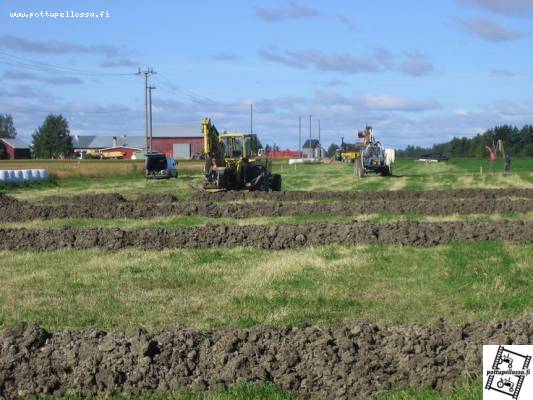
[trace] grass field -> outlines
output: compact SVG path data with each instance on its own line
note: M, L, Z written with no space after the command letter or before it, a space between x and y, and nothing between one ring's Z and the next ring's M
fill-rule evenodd
M186 250L147 252L138 250L111 252L102 250L0 253L0 279L3 283L0 293L0 325L10 325L22 320L37 321L45 327L54 330L74 329L93 326L109 330L124 330L139 326L157 329L179 324L203 328L231 325L247 327L260 324L275 325L327 324L342 320L362 320L400 322L430 322L440 316L455 323L483 319L520 317L533 308L533 298L529 295L533 284L533 247L492 243L460 244L428 249L386 246L353 247L331 246L297 250L269 252L254 249Z
M161 394L152 394L136 397L135 400L266 400L294 400L295 398L290 394L277 388L271 384L258 385L257 384L238 384L228 390L220 392L194 393L185 393L173 395ZM382 395L378 395L374 400L476 400L481 398L482 394L481 387L482 383L478 381L469 382L449 393L442 394L428 389L424 389L416 391L408 388L395 391ZM60 398L63 400L82 400L82 397L73 395ZM126 397L118 396L108 396L107 400L126 400Z
M513 245L496 242L460 244L425 248L390 246L329 246L283 251L247 249L141 251L71 250L43 252L0 252L0 327L10 326L22 320L38 322L52 331L90 327L111 330L122 330L140 326L150 329L160 329L178 324L206 328L225 326L328 324L338 321L360 319L379 322L409 323L414 321L426 323L441 317L453 322L526 317L533 311L533 246ZM353 178L351 165L335 164L290 166L277 162L273 169L283 175L284 190L328 191L333 190L443 190L461 188L533 188L533 159L513 159L511 176L503 177L501 162L491 167L486 160L458 159L444 164L422 164L409 160L397 160L392 178L372 176L359 180ZM58 161L45 164L38 162L0 162L0 168L47 167L55 178L49 183L3 189L16 198L35 201L51 195L69 196L84 193L120 192L128 197L144 192L172 193L185 200L201 183L201 163L181 163L179 180L149 181L142 179L140 162L74 162ZM418 215L312 216L243 219L238 221L225 218L213 219L196 216L133 220L67 219L6 224L0 220L0 227L54 228L119 227L123 228L196 226L216 223L263 224L363 220L378 222L397 220L441 221L446 220L533 220L533 213L518 214L423 216ZM240 385L223 393L175 395L175 399L288 399L293 397L271 386ZM445 396L428 390L414 391L408 388L378 398L382 400L419 399L481 399L481 383L472 382ZM149 395L146 399L167 399L167 395Z
M491 166L489 162L483 159L455 159L447 163L431 164L421 164L409 159L399 159L394 166L394 176L386 179L372 175L358 181L352 177L352 166L348 164L298 165L290 166L283 162L275 162L273 171L283 174L283 190L325 191L340 190L374 191L383 190L444 190L462 188L533 188L533 161L529 159L514 159L510 176L504 177L501 161L497 161ZM63 173L51 173L56 176L51 182L43 184L35 184L20 188L14 187L6 189L19 198L28 199L38 199L51 195L71 195L89 192L101 193L110 192L120 192L127 196L145 191L163 193L172 193L184 199L188 198L191 192L200 188L202 180L202 162L180 162L180 180L149 181L142 179L142 166L139 162L115 161L93 161L73 162L69 161L43 162L38 161L26 162L12 162L0 161L0 168L33 167L48 167L52 171L70 171Z

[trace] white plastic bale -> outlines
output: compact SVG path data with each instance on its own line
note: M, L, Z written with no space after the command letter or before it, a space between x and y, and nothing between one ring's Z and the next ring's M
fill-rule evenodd
M9 183L13 184L17 184L19 183L18 178L17 171L15 170L9 170Z
M23 182L26 183L33 181L32 174L31 170L24 169L26 170L22 170L22 172Z
M13 170L7 170L7 182L11 184L14 183L15 175Z
M49 175L48 176L48 171L45 169L39 169L40 177L42 181L48 181Z
M17 183L21 184L24 183L24 177L23 170L15 170L15 174Z
M32 179L35 181L40 181L41 179L40 170L38 169L32 169L31 171L32 175Z
M10 178L9 171L7 170L0 170L0 183L7 184L5 183L9 183Z

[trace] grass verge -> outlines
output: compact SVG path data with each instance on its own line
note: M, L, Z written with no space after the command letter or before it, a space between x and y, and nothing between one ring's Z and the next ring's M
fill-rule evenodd
M256 384L246 383L241 383L223 391L215 391L199 393L161 394L155 393L132 398L138 400L292 400L296 398L291 394L278 388L271 383ZM416 390L409 388L394 391L375 397L374 400L481 400L482 396L482 385L481 381L468 382L449 393L443 394L430 389L422 389ZM81 400L84 398L74 395L59 398L55 397L56 399L67 400ZM122 400L131 399L131 397L117 396L109 396L104 399L111 400ZM44 400L51 398L41 398Z
M516 317L522 317L533 309L533 246L486 242L425 248L393 246L330 246L283 251L248 249L141 251L68 250L45 252L0 252L0 326L8 326L24 320L38 322L48 329L59 330L93 327L109 330L126 330L140 325L150 329L164 328L177 324L206 328L231 325L245 327L261 324L273 325L328 324L341 320L356 320L427 323L440 316L455 322Z
M170 229L174 228L213 225L255 225L294 224L314 222L325 222L346 223L358 221L366 221L374 223L383 223L401 221L437 222L452 221L464 221L489 222L509 220L533 222L533 212L526 213L478 214L455 214L440 216L429 216L414 214L404 214L400 215L390 214L367 214L352 216L320 215L310 216L306 215L285 217L260 217L239 219L231 218L212 218L200 216L185 216L163 217L144 219L127 219L123 218L111 219L73 218L42 220L34 220L22 222L0 222L0 229L13 229L17 228L36 229L56 229L71 228L76 229L99 228L119 228L127 230L142 228L163 228Z

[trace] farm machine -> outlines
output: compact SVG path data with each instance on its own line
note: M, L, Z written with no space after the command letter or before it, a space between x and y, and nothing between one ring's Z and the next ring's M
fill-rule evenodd
M205 174L204 189L212 191L230 190L271 191L280 191L282 183L281 175L272 173L272 162L262 151L260 142L255 134L233 133L219 133L209 118L205 118L202 123L204 140Z
M342 137L340 147L336 150L335 155L335 159L338 161L354 163L359 155L359 148L354 144L345 143Z
M354 170L354 174L358 177L362 177L366 174L371 173L378 173L384 176L392 176L392 163L394 163L395 157L394 149L388 149L383 147L380 142L375 140L373 129L372 127L366 126L363 131L358 132L357 137L364 140L355 143Z

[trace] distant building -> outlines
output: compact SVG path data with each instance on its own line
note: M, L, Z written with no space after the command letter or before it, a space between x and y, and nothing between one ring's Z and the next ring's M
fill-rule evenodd
M153 126L153 151L161 152L175 159L188 159L197 157L203 154L203 133L200 125L186 126L172 126Z
M0 141L0 148L4 151L0 151L0 154L4 154L5 159L13 160L20 159L31 159L31 151L29 145L28 145L19 139L12 139L2 138Z
M307 139L304 143L302 150L302 156L305 158L314 158L325 157L325 151L322 147L317 139Z
M135 153L146 151L146 141L145 136L130 136L126 135L118 136L88 136L72 135L73 150L76 156L80 158L95 157L116 158L131 159ZM152 150L164 153L168 156L177 159L189 159L203 154L203 135L199 126L153 126ZM121 151L124 155L120 156Z
M296 158L300 156L300 155L299 151L285 150L283 151L269 151L268 153L268 157L271 158Z

